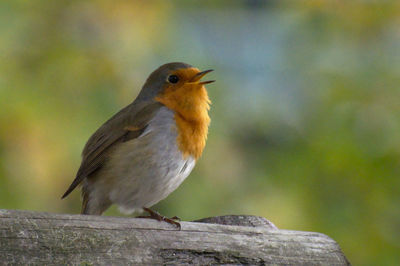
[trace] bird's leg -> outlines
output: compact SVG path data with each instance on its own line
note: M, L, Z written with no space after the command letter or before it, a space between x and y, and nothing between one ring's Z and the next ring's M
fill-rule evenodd
M135 218L145 218L154 219L160 221L164 221L168 223L172 224L178 227L179 231L181 228L181 226L179 222L175 221L176 220L180 220L179 217L175 216L171 218L168 218L162 215L157 212L145 207L143 207L143 210L149 213L149 216L138 216Z

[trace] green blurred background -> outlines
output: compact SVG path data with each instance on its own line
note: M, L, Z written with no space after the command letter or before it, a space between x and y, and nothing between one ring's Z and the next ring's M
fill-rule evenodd
M155 1L66 1L1 1L0 6L0 208L33 210L62 213L79 213L80 197L78 190L65 200L59 198L73 179L80 162L80 153L87 139L110 116L134 99L149 73L163 63L181 60L203 69L214 68L215 72L209 76L218 82L207 86L213 103L211 113L212 122L206 149L192 174L179 189L154 208L167 216L177 215L186 220L226 214L252 214L266 217L280 228L322 232L337 240L353 265L395 265L400 259L400 1L303 1ZM113 207L107 215L120 215Z

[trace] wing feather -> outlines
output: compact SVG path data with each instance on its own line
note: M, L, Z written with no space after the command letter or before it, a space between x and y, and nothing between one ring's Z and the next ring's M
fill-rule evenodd
M62 197L63 199L69 194L81 183L84 178L88 178L101 168L114 148L118 146L119 143L134 139L140 136L152 118L162 105L158 102L144 102L137 104L134 102L123 109L102 125L90 138L86 144L82 154L82 162L80 167L74 180Z

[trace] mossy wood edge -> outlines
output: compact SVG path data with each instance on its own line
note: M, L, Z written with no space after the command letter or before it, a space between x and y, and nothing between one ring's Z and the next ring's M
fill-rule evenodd
M182 227L180 231L173 225L148 219L79 215L56 214L14 210L0 210L0 264L75 265L89 265L150 264L183 265L187 264L208 265L212 264L291 265L350 265L336 242L322 233L282 230L278 229L265 218L252 216L222 216L203 219L196 222L181 222Z

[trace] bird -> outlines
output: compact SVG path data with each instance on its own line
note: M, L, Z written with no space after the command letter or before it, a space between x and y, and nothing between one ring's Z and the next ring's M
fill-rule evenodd
M146 211L150 215L141 217L150 218L174 224L180 228L180 224L174 218L167 218L149 208L165 198L179 186L191 172L202 153L206 143L210 121L209 112L211 103L205 85L216 81L214 80L200 81L204 76L214 70L201 71L197 68L183 62L173 62L162 65L150 74L135 100L118 112L95 131L84 147L82 154L82 161L75 178L61 198L68 196L79 184L81 186L82 203L81 214L94 215L100 215L112 205L116 204L121 212L127 214Z

